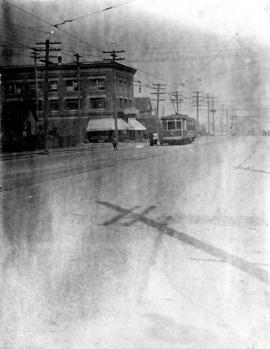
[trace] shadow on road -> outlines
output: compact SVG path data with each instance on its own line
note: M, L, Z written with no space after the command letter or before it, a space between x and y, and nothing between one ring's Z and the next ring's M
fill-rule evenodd
M156 207L150 206L141 213L135 213L134 211L137 207L137 206L131 209L124 208L109 202L103 201L97 201L97 203L103 205L116 211L120 214L110 220L104 222L103 225L109 225L117 222L124 218L130 217L131 221L125 225L130 226L138 222L143 223L157 230L160 234L164 234L179 240L184 243L217 258L222 262L229 264L247 274L266 284L269 284L269 274L264 270L258 267L253 263L247 261L220 248L215 247L209 244L182 232L180 232L175 229L168 226L168 222L159 222L154 219L146 217L146 214Z

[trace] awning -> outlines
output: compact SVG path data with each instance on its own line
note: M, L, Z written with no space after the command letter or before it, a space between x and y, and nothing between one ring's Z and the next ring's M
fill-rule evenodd
M114 118L100 118L96 119L90 119L88 123L86 131L88 132L95 131L114 131L115 129L115 122ZM129 129L129 126L123 119L119 118L118 117L117 122L118 130L125 130Z
M145 126L144 126L134 118L128 118L128 122L129 130L142 131L146 131L146 130Z

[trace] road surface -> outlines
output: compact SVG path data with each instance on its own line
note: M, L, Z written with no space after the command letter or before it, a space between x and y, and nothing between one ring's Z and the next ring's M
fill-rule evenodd
M270 291L269 287L270 253L269 223L270 201L270 139L254 137L238 138L226 138L201 139L190 145L154 147L144 145L120 146L118 153L108 149L39 156L1 161L1 276L0 292L1 310L0 333L0 348L7 349L177 349L253 349L270 349Z

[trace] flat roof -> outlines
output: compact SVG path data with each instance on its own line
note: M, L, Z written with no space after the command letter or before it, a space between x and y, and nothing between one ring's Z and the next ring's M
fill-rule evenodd
M175 120L180 119L195 120L194 118L187 116L189 115L181 114L169 114L171 115L163 116L162 115L161 120Z
M99 61L95 62L87 62L89 63L81 62L80 65L80 69L82 70L100 68L112 68L122 71L120 70L125 71L135 74L137 70L134 68L112 61L107 62L105 61ZM34 69L34 65L11 65L9 66L0 66L0 72L13 72L11 71L24 72L31 71ZM73 70L77 69L77 65L74 61L74 63L49 64L49 69L50 71L57 70ZM45 67L43 63L43 65L38 65L38 69L43 71Z

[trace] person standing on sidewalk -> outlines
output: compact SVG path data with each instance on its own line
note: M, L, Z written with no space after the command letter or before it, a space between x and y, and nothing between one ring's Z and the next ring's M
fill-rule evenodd
M114 151L117 151L118 150L118 146L116 137L114 136L112 141L113 145Z

